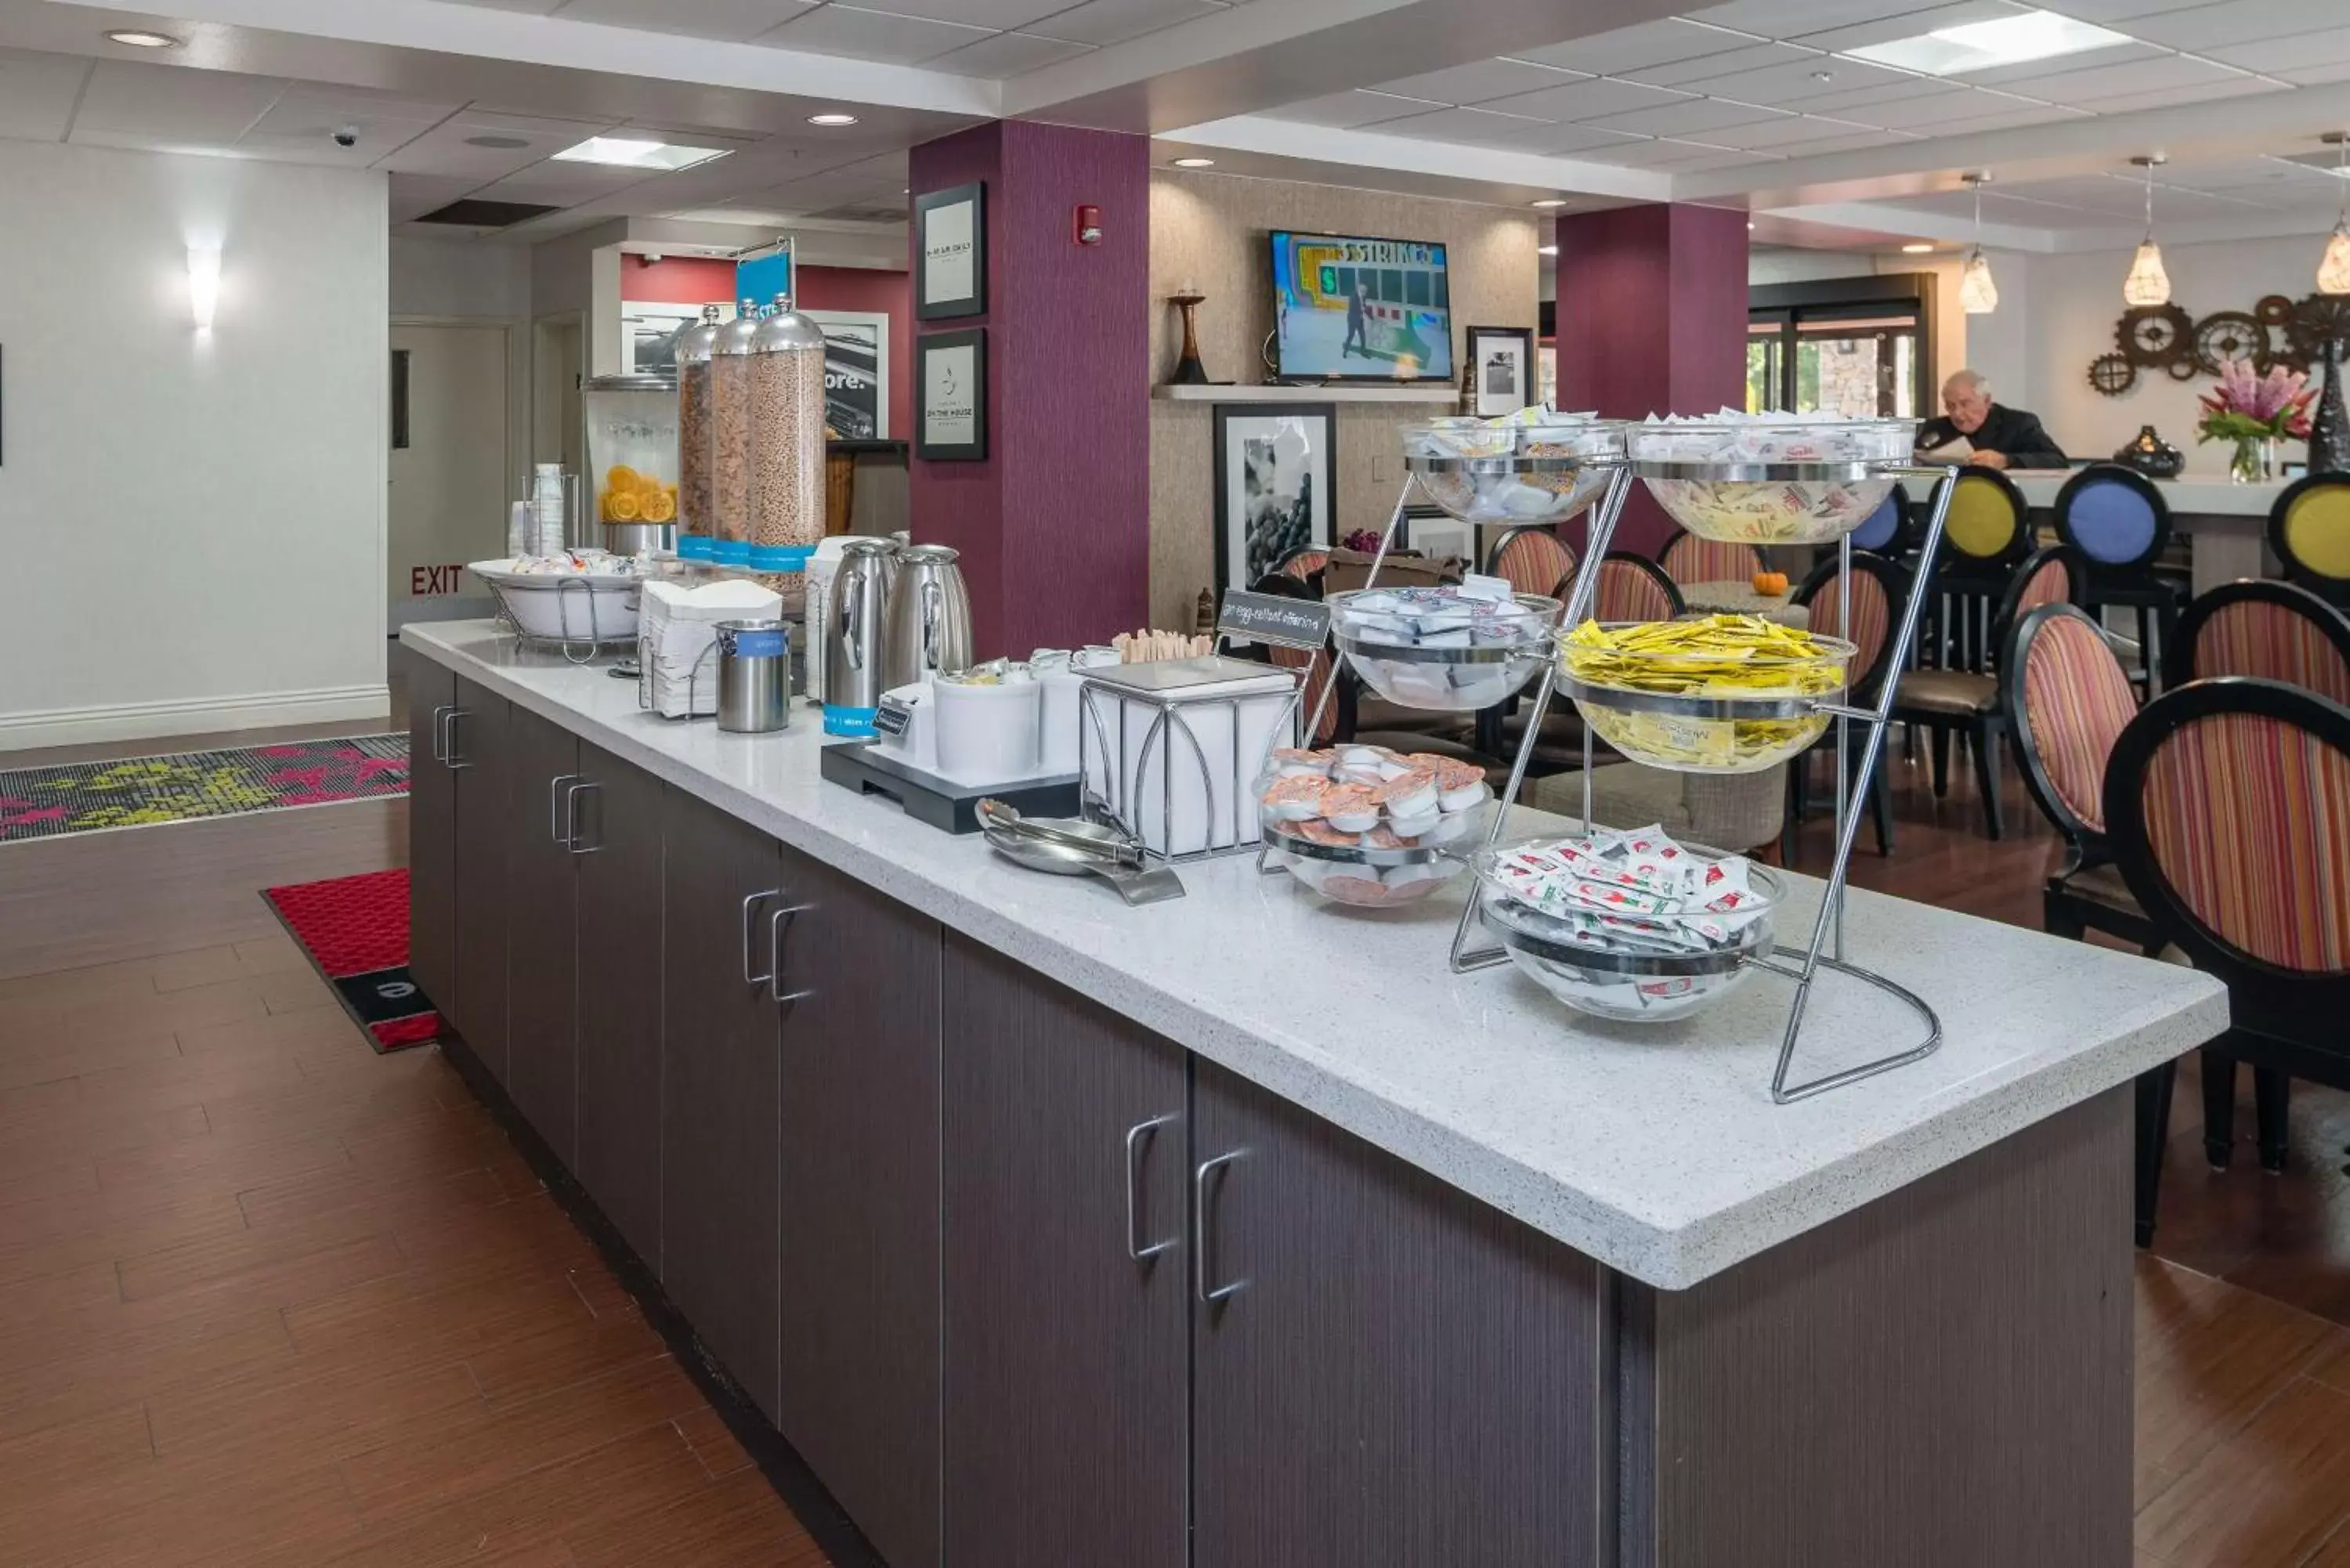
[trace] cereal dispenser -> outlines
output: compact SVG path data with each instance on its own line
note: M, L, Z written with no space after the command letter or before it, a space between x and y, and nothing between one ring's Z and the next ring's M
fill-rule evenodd
M777 296L775 310L758 323L750 349L750 507L749 565L762 572L800 572L825 534L826 484L826 341L818 325L792 309L788 296Z
M720 327L720 308L714 305L704 306L701 321L680 333L674 352L678 369L678 522L677 554L684 561L709 561L712 556L711 356Z
M590 378L582 386L586 463L595 489L597 519L601 523L604 547L627 556L672 545L680 505L680 402L678 383L658 374Z
M753 344L761 326L755 302L745 298L735 319L720 327L712 342L711 366L712 556L719 566L748 566L752 517L752 466L754 444Z

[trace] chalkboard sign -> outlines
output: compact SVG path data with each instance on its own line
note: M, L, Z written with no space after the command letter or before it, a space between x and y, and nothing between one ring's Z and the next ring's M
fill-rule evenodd
M1262 642L1300 649L1321 649L1327 640L1330 615L1327 606L1318 602L1233 589L1224 593L1217 622L1217 630L1233 642Z

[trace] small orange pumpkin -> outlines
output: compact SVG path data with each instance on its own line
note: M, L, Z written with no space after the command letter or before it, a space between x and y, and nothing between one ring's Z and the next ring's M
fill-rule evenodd
M1789 578L1786 573L1766 570L1755 572L1751 581L1753 591L1762 596L1777 597L1789 592Z

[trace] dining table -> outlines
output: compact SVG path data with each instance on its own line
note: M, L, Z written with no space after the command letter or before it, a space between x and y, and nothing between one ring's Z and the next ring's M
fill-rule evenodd
M1732 613L1755 616L1796 629L1809 629L1811 619L1808 607L1793 602L1788 593L1766 594L1757 590L1749 581L1731 579L1679 585L1686 611L1694 614Z

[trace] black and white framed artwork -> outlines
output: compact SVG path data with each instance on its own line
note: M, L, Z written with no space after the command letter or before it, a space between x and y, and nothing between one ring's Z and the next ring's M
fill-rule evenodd
M1467 328L1467 346L1473 413L1479 417L1492 418L1513 413L1535 402L1534 336L1531 329L1473 326Z
M926 334L917 337L915 379L919 397L915 456L929 461L984 461L988 454L986 407L987 369L985 327Z
M918 320L943 319L983 315L987 309L984 182L973 182L917 196L912 203L916 254L915 313Z
M1303 548L1329 548L1334 539L1336 404L1232 404L1218 403L1213 424L1214 463L1215 581L1219 591L1248 588Z

